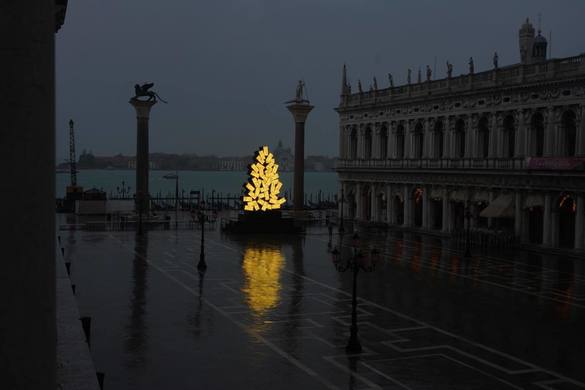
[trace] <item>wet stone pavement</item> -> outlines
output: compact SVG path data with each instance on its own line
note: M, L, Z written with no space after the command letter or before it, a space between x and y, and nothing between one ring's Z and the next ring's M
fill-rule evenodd
M205 233L206 273L198 273L196 267L200 251L200 230L181 229L149 231L138 237L134 231L61 231L81 314L92 317L91 349L97 370L105 372L105 389L320 389L585 389L585 260L525 253L475 255L470 262L463 260L461 251L436 238L396 232L360 230L361 246L381 250L382 260L374 272L358 274L358 324L363 353L349 356L345 351L351 318L351 272L338 273L331 260L327 228L314 226L301 236L231 236L209 226ZM341 247L342 257L351 256L351 235L333 235L331 247Z

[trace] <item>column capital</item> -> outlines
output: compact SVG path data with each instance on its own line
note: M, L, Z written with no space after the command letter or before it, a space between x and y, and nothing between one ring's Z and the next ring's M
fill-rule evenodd
M129 100L130 104L135 108L137 116L137 118L142 119L149 119L150 109L157 103L156 100L146 101L140 100L134 97Z
M291 112L296 123L304 123L308 115L314 107L307 103L294 103L285 107Z

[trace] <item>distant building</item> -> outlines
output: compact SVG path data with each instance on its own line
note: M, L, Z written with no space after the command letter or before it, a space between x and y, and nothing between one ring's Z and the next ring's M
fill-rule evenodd
M491 70L475 73L473 59L469 61L468 71L458 77L452 77L452 66L447 64L447 78L433 80L429 67L426 81L411 83L410 76L407 85L394 86L390 75L390 88L352 92L344 69L340 104L337 109L340 119L339 158L337 170L345 196L345 215L360 221L375 222L449 234L467 227L488 232L509 231L519 242L547 247L573 248L582 252L585 245L585 118L585 54L559 59L547 59L547 40L527 20L519 30L520 63L499 68L497 53Z
M294 167L294 155L292 152L290 147L286 148L283 146L282 141L279 140L277 147L272 150L273 154L275 155L278 162L280 171L293 171Z

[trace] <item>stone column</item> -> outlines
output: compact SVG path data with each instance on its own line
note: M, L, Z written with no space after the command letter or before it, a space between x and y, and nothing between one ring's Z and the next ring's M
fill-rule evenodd
M294 164L294 180L293 187L294 191L293 200L293 207L296 212L304 208L304 142L305 124L307 116L314 107L306 101L300 102L296 101L286 107L292 113L295 123L295 146L294 155L295 159Z
M431 157L432 155L431 146L431 142L430 142L432 137L430 129L430 121L427 117L423 121L423 149L421 154L423 159L427 159Z
M443 145L443 158L449 158L450 156L450 144L452 136L451 131L450 120L447 116L444 121L443 136L444 134Z
M363 215L362 191L362 187L360 183L356 183L355 186L355 193L356 209L355 220L361 220L363 217L362 213Z
M550 193L546 193L544 197L544 204L543 227L543 237L542 242L544 246L551 246L552 241L551 237L552 217L552 198Z
M426 186L424 188L423 186L422 203L422 208L423 206L422 215L422 228L428 230L430 227L430 200L429 202L430 197L429 193L430 189L430 187Z
M376 188L375 184L372 184L371 187L370 204L371 222L377 222L379 221L378 210L378 204L377 199Z
M365 142L365 137L363 125L360 125L357 129L357 151L356 155L358 160L364 159L365 151L364 152L365 147L364 146Z
M464 154L465 158L469 158L473 157L472 149L473 129L473 121L471 117L466 118L465 140L465 152Z
M381 126L379 123L375 123L373 131L372 129L372 154L371 159L379 159L381 155L380 151L381 139L380 141L381 135Z
M442 232L445 233L449 233L450 231L450 217L451 219L450 212L450 204L449 200L448 191L449 190L445 189L443 190L442 207L442 212L443 216L442 223Z
M489 118L489 139L488 158L495 158L497 155L496 149L497 141L497 123L496 116L493 112Z
M412 158L413 154L411 150L413 142L412 141L411 122L412 121L409 120L405 121L404 132L405 143L404 148L404 158L407 159Z
M577 110L576 122L577 130L577 138L576 155L581 157L585 156L585 105L581 105Z
M386 220L389 225L391 225L395 223L394 214L394 198L392 192L392 187L389 183L386 187L387 206L386 213Z
M528 131L527 127L529 123L530 111L526 110L519 110L517 114L518 122L518 129L517 134L515 156L518 157L525 157L528 153Z
M55 117L54 36L56 25L54 1L2 1L0 14L3 36L0 48L2 55L0 70L2 77L2 92L0 96L0 106L2 110L2 126L0 130L0 154L5 168L0 185L0 191L6 200L2 207L2 269L0 273L0 360L1 385L3 389L33 390L40 389L56 389L56 305L55 240Z
M339 134L339 149L338 153L340 159L344 159L346 155L345 150L346 152L346 134L345 130L344 125L340 125Z
M412 215L412 196L410 192L410 185L406 184L405 184L403 189L404 193L404 225L405 227L409 227L413 226Z
M522 195L518 190L515 194L515 213L514 230L516 238L520 238L521 237L522 229Z
M556 154L556 150L555 146L556 138L556 126L555 111L553 107L549 107L545 112L545 116L546 126L544 134L544 157L550 157Z
M585 195L579 194L576 198L576 205L575 228L575 243L574 247L579 250L583 250L585 246L585 234L584 230L585 226Z
M142 101L132 97L130 104L135 108L137 117L137 141L136 164L136 208L137 212L141 212L148 216L149 213L150 200L149 191L149 118L150 110L156 102L155 100L149 101Z

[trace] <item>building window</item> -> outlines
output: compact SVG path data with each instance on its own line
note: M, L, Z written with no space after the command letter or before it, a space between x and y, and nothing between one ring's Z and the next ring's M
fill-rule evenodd
M443 125L442 121L437 121L435 124L434 133L435 137L434 142L434 146L433 157L439 159L443 158L444 140L444 136Z
M405 145L405 140L404 129L403 125L399 125L396 132L396 158L401 159L405 158L404 157Z
M504 157L509 158L514 157L515 153L515 141L516 131L515 126L514 119L512 115L508 115L504 120L503 139L503 147Z
M561 143L562 147L561 154L565 156L571 157L575 156L576 150L576 122L575 113L572 111L567 111L563 114L562 121L562 136Z
M478 127L478 139L479 145L478 149L481 157L483 158L487 158L489 154L489 130L488 121L487 117L483 117L480 121Z
M422 158L423 154L424 142L424 133L423 128L421 123L418 123L415 128L414 137L414 158L418 158L418 159Z
M463 119L459 119L456 123L455 128L455 158L465 158L465 123Z
M533 115L531 123L530 146L530 155L537 157L542 157L544 153L544 118L541 113L537 113Z

